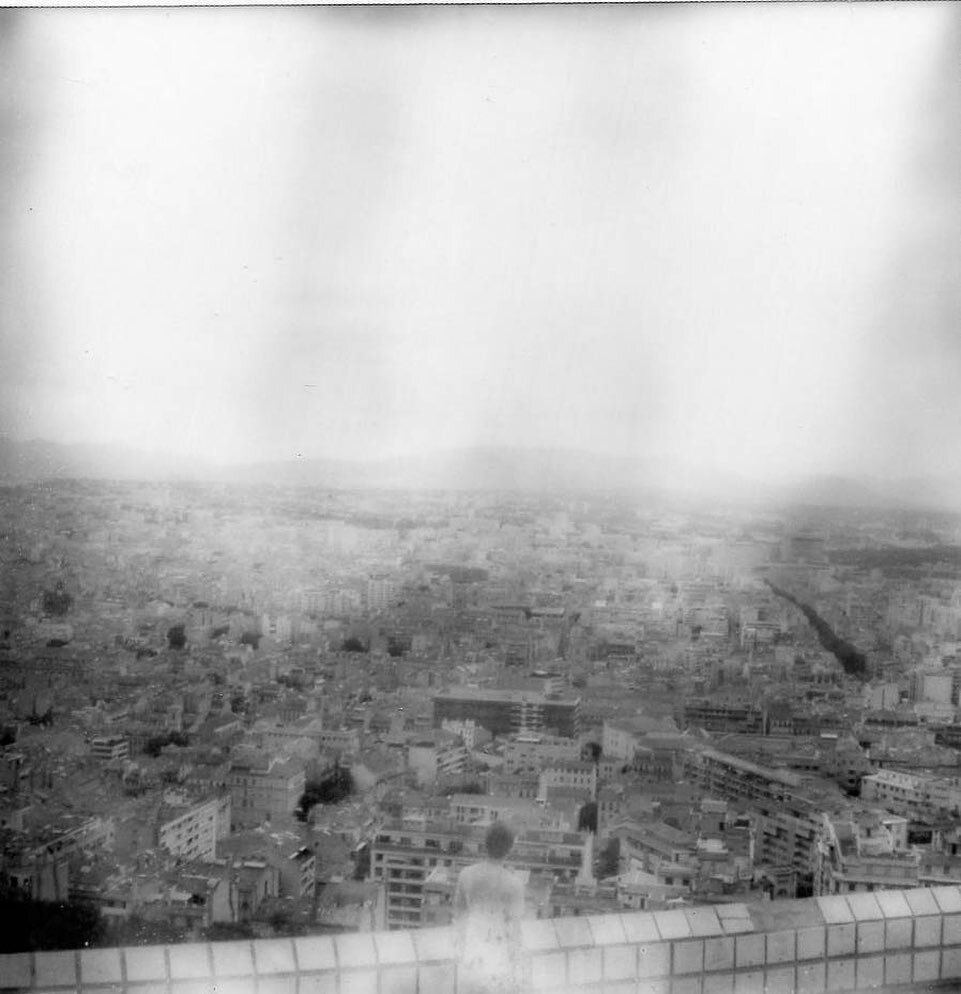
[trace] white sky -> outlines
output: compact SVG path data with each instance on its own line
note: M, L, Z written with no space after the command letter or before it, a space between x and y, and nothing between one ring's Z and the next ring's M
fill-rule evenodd
M811 471L961 472L961 336L959 296L959 10L954 4L890 4L322 9L40 10L11 12L0 110L5 264L0 279L0 416L16 437L120 443L228 460L332 455L370 457L474 444L557 446L630 454L660 453L770 478Z

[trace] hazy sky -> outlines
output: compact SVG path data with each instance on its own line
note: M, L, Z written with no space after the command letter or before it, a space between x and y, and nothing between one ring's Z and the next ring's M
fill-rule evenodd
M467 445L559 446L629 454L661 453L768 477L810 471L961 472L961 36L957 4L862 4L572 7L332 8L6 11L0 28L0 420L14 438L109 442L230 460L322 455L371 457Z

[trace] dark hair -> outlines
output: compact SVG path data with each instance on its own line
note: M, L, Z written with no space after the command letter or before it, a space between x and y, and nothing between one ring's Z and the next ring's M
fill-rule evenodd
M488 830L485 837L485 844L488 855L495 859L502 859L510 852L514 841L514 835L506 825L498 821L493 824Z

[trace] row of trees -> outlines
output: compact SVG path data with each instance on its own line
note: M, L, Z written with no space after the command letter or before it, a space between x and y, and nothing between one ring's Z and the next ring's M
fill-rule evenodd
M805 616L817 633L821 646L834 655L848 675L864 678L867 673L867 660L864 654L851 644L837 635L816 611L770 581L764 580L772 591L796 606Z
M186 629L184 624L177 624L168 629L166 635L169 648L176 650L184 650L187 645ZM239 643L244 646L248 645L257 651L262 637L259 632L247 631L240 636ZM220 626L211 630L209 638L213 640L229 633L229 626Z

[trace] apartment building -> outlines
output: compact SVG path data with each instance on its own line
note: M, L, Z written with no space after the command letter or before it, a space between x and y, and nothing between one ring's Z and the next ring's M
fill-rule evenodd
M355 728L349 729L324 729L319 733L318 738L321 747L337 753L357 754L360 750L361 745L360 732Z
M455 918L453 903L460 867L437 866L432 869L425 880L422 913L422 927L438 927L449 926ZM560 886L544 876L531 880L530 871L511 866L510 870L523 884L525 901L524 918L531 919L551 917L550 898Z
M579 732L580 698L570 698L559 695L517 690L482 689L456 686L433 696L435 725L440 726L444 720L473 720L496 736L503 736L525 732L540 732L553 729L560 736L575 738Z
M249 755L233 758L228 778L232 804L232 824L234 828L252 827L267 821L282 821L291 817L306 787L305 761L294 759L284 760L260 754Z
M577 740L567 737L542 734L525 733L510 736L506 741L504 747L504 772L509 773L536 772L542 769L547 764L559 761L575 761L581 758L581 745Z
M407 745L407 759L408 767L415 772L418 783L422 785L435 782L438 777L462 772L466 768L468 759L467 747L459 736L441 729L436 729L419 736Z
M721 701L706 699L687 700L683 707L682 727L692 727L702 728L709 731L764 735L767 731L765 711L759 706L745 702Z
M293 721L287 722L261 720L255 723L251 730L252 735L262 743L262 747L268 752L273 753L283 752L305 739L311 740L319 752L324 740L323 720L317 715L308 715Z
M597 790L597 768L592 762L579 760L562 760L546 764L540 773L538 797L547 799L550 790L557 788L572 788L584 792L587 797L595 798Z
M467 749L471 751L490 741L491 737L489 732L479 726L473 720L461 721L455 721L447 720L442 722L442 728L455 734L462 738Z
M69 898L69 861L67 857L45 853L28 855L18 843L16 836L0 836L0 876L5 882L7 892L35 901L63 901Z
M923 822L951 817L956 818L961 810L961 782L955 779L941 778L886 769L882 769L876 773L863 778L861 782L862 798L866 801L882 805L886 809L915 821Z
M365 605L368 612L374 613L386 610L396 597L397 585L391 578L383 576L372 576L368 579L366 590Z
M218 860L228 866L261 864L269 868L275 882L275 894L281 898L312 899L316 889L317 864L316 853L313 847L304 845L302 836L297 831L264 832L260 829L235 833L219 841L217 848Z
M386 893L386 922L389 929L419 928L435 922L425 901L428 879L437 867L447 868L452 882L462 868L482 858L486 825L455 824L449 821L428 823L395 821L384 825L375 837L371 850L371 878L384 885ZM512 870L527 874L529 880L575 881L582 870L589 836L562 831L531 830L519 834L505 864Z
M537 828L569 830L573 827L569 815L535 800L516 797L454 793L449 798L449 816L452 821L463 824L487 824L499 820L507 821L514 826L522 825L528 828Z
M631 763L639 746L645 744L648 736L669 733L676 733L677 729L672 719L653 718L648 716L639 715L632 717L617 719L604 719L602 729L602 752L605 757Z
M91 754L94 758L106 762L124 759L130 755L130 747L127 738L122 735L95 736L90 742Z
M813 799L805 796L800 776L784 771L767 768L743 759L711 750L687 752L683 758L684 775L708 795L750 806L758 818L756 845L756 863L793 870L797 874L799 888L806 892L813 884L816 842L821 825L820 818L822 807Z
M498 771L491 771L486 774L487 790L488 795L533 799L538 796L539 776L533 773L509 773Z
M899 833L886 825L884 819L875 813L868 812L854 817L823 815L817 845L814 872L814 890L816 894L833 894L918 887L920 883L921 855L918 850L899 845Z
M294 896L308 900L312 899L316 890L317 866L315 850L307 846L301 846L287 856L286 866L281 870L282 888L289 879L290 893Z
M216 855L217 841L229 833L231 821L231 795L225 794L194 802L177 798L167 798L158 813L156 834L158 846L185 860L213 860Z
M694 780L707 794L729 800L750 802L761 801L781 800L801 787L801 778L793 773L761 766L741 758L709 749L689 752L685 755L683 764L685 775Z
M620 818L610 825L608 832L610 836L619 839L622 864L629 866L634 864L650 871L653 858L669 864L680 864L693 852L696 840L693 835L662 823L641 822L631 818Z
M116 824L113 816L100 816L86 817L78 815L66 815L36 831L25 834L25 855L29 858L39 857L45 854L67 858L82 851L112 850L116 839Z

